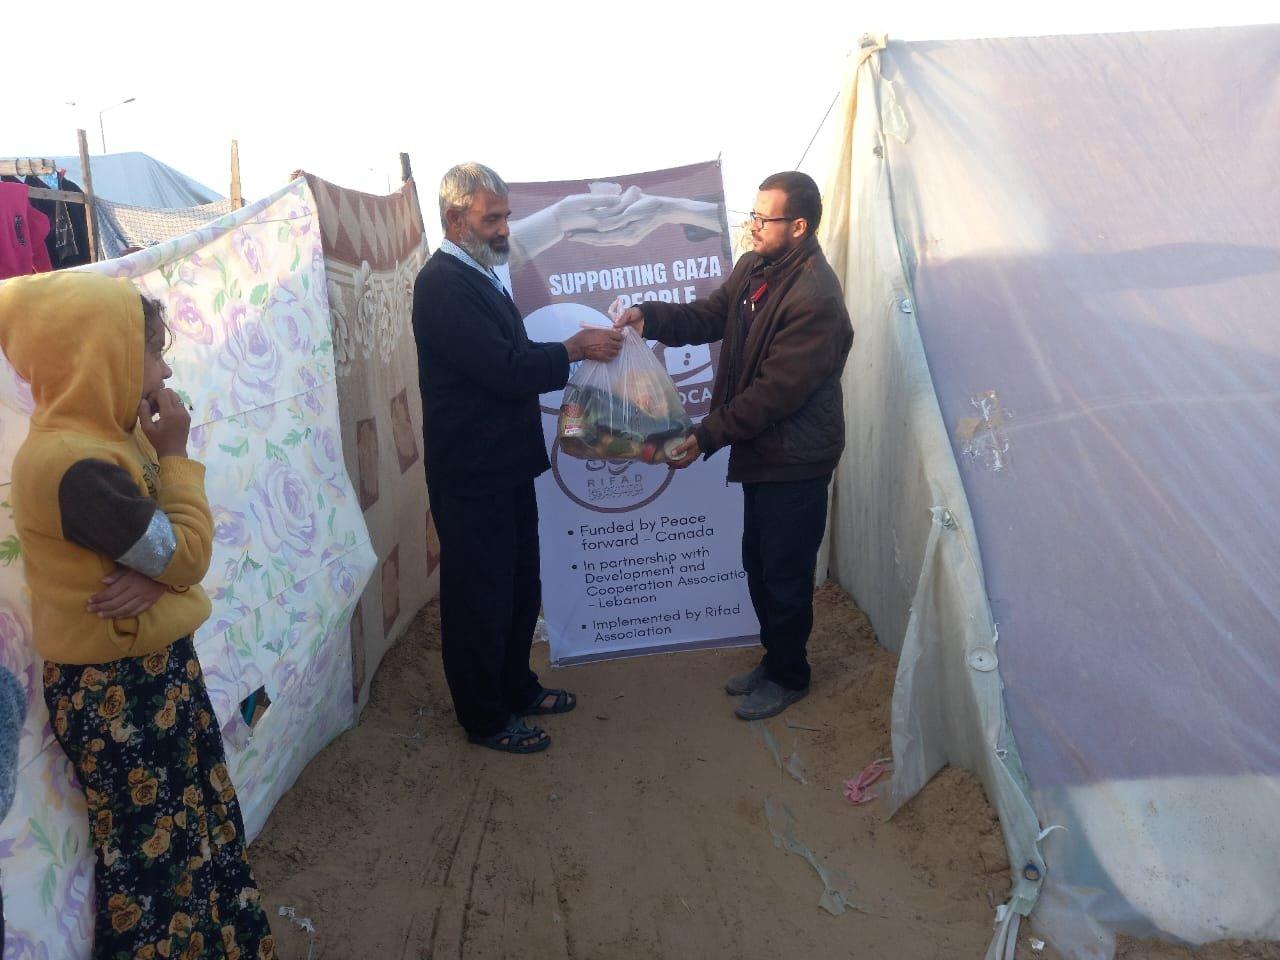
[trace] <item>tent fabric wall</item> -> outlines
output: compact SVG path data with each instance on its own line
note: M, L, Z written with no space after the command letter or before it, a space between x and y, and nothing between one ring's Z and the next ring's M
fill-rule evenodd
M349 621L376 559L342 457L334 361L319 226L311 191L302 180L195 233L90 269L133 279L141 289L165 302L176 340L171 361L175 385L194 406L190 453L207 464L207 490L216 525L213 560L204 584L213 602L213 616L195 636L250 838L260 831L270 810L316 753L353 722ZM13 810L0 826L0 870L4 877L7 958L89 957L93 925L93 859L83 802L70 766L52 736L41 692L40 667L30 648L30 610L8 501L0 509L0 660L22 680L29 700L19 759L19 790ZM25 437L32 396L7 364L0 364L0 482L7 486L12 456ZM240 701L263 686L272 702L251 732L239 713Z
M103 259L119 258L130 247L147 247L192 232L232 211L231 200L223 200L192 207L162 208L124 204L95 197L93 205L96 215L95 221Z
M962 484L948 443L916 325L910 288L900 260L880 112L880 81L875 53L884 41L866 40L855 60L837 116L844 126L824 194L823 248L844 287L856 340L843 377L848 444L833 483L830 547L831 572L870 617L881 643L900 656L892 708L893 777L889 805L895 812L949 762L977 771L1000 817L1013 868L1013 891L1001 935L1015 934L1017 918L1027 915L1036 899L1045 864L1036 846L1039 828L1027 798L1005 721L998 673L993 672L995 631L985 597L980 558Z
M1280 820L1280 666L1276 516L1268 493L1280 483L1276 303L1280 298L1280 203L1271 169L1280 150L1280 26L1151 34L890 45L859 74L860 108L845 134L834 191L846 225L830 224L859 331L847 377L851 445L836 483L833 564L890 647L902 647L893 721L898 803L945 761L975 768L1001 816L1015 869L1044 882L1032 917L1038 931L1069 957L1110 957L1116 932L1187 939L1280 939ZM1014 913L1025 912L1036 895L1016 878ZM1036 817L1025 808L1027 795L1048 834L1035 860Z
M90 165L95 196L121 203L157 208L192 207L225 199L222 195L163 162L140 151L90 156ZM51 159L55 167L66 170L69 179L83 186L84 182L79 156L59 156Z
M430 516L421 448L422 414L416 350L412 330L412 296L415 279L427 256L427 244L415 186L410 182L393 194L378 197L342 188L305 173L316 199L325 258L333 333L344 456L356 489L378 560L378 568L359 602L352 623L353 696L360 710L368 700L370 683L383 656L420 610L438 591L439 546Z

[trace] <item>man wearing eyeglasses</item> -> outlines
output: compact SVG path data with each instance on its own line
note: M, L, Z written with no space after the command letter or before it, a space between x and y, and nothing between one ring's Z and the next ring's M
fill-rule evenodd
M728 480L742 484L744 500L743 564L765 651L762 662L748 673L730 678L725 688L730 695L746 697L735 712L747 721L776 715L807 694L811 673L805 650L813 619L812 604L816 559L826 527L828 485L845 443L841 375L854 335L838 279L826 261L815 236L822 210L820 194L812 178L795 170L769 176L760 185L750 223L753 251L744 255L724 284L706 299L686 304L647 302L625 311L615 323L672 347L723 341L709 413L677 451L672 464L680 469L729 446Z

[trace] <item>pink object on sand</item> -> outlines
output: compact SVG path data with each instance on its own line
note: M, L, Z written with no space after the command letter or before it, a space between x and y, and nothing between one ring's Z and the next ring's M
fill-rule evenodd
M865 767L857 777L844 781L844 793L849 802L855 805L860 805L876 799L877 795L869 792L869 787L885 774L886 768L881 762L875 761Z

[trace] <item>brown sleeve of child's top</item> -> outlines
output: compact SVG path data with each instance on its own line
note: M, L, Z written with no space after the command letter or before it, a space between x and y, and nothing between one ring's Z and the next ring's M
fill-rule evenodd
M59 504L63 534L66 540L114 559L123 558L146 534L158 507L156 502L141 491L129 473L118 465L102 460L86 459L75 462L65 473L59 487Z

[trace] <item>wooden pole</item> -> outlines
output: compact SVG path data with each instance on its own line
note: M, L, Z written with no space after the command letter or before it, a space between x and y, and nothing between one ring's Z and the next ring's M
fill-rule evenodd
M238 150L238 141L234 139L231 142L231 201L232 209L241 209L244 205L241 188L239 155Z
M92 178L87 143L86 132L80 128L77 132L86 211L87 238L89 246L90 262L95 262L99 259L98 255L97 234L95 223L95 211L93 203L93 193Z
M412 192L413 205L417 213L418 219L422 221L422 214L416 182L413 178L409 154L404 152L400 153L401 170L403 183L411 188Z
M86 204L86 197L83 193L32 187L28 187L28 196L32 199L42 199L82 205Z
M21 178L31 175L43 175L55 173L55 168L51 160L44 158L28 158L16 157L11 159L0 159L0 176L15 176Z

